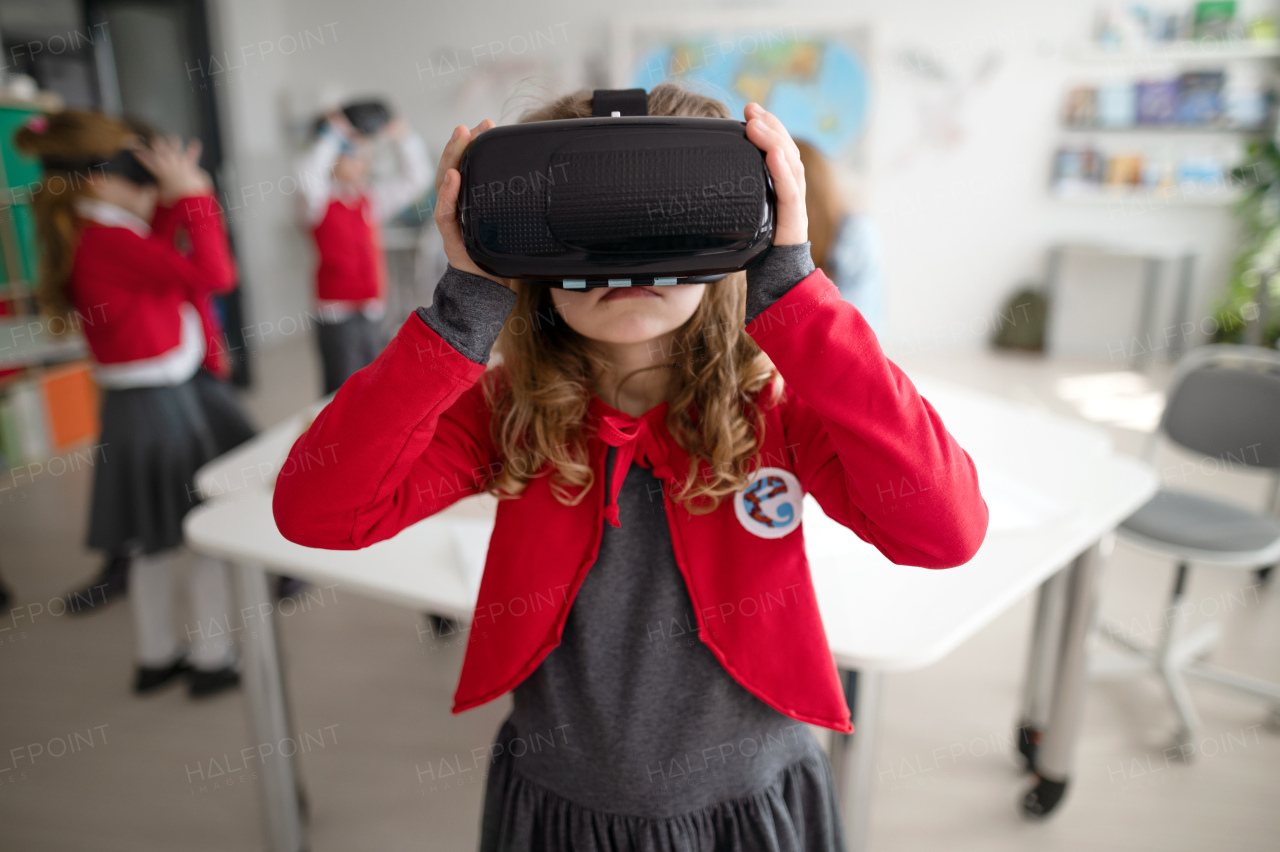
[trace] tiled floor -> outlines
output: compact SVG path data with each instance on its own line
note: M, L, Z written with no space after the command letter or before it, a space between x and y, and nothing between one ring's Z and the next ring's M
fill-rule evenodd
M239 693L196 704L175 690L142 700L129 693L131 632L126 604L84 618L58 613L57 596L94 572L96 559L80 546L91 471L82 463L75 470L0 483L0 569L17 593L16 611L0 618L0 770L0 850L251 850L264 848L255 784L255 759ZM883 735L870 831L873 850L1268 850L1280 847L1280 736L1263 728L1264 705L1192 684L1204 721L1192 766L1167 761L1163 750L1175 723L1161 692L1151 680L1098 684L1090 689L1070 801L1046 824L1022 820L1015 805L1026 783L1010 753L1030 617L1029 599L1012 608L937 666L886 677ZM461 659L460 648L422 636L417 615L337 589L319 589L280 619L315 850L465 850L474 848L483 784L471 750L487 746L508 708L505 700L455 718L447 710ZM1116 364L1045 362L1035 357L898 352L907 372L930 373L1054 411L1132 426L1148 420L1167 370L1154 366L1150 383ZM1192 574L1193 624L1216 614L1227 630L1214 659L1257 676L1280 681L1280 596L1245 573L1202 569ZM1172 567L1120 544L1107 567L1102 609L1138 636L1150 636L1160 619ZM307 402L319 381L310 342L299 338L255 361L260 391L247 399L260 423L272 423ZM1196 471L1185 483L1261 505L1262 485L1235 474ZM1142 433L1115 425L1107 427L1122 451L1139 453ZM1166 477L1175 481L1183 469L1172 454L1157 460Z

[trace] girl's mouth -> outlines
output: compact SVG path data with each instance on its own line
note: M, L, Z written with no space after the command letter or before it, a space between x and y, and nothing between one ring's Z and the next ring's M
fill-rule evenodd
M608 292L600 298L600 302L636 298L662 298L654 286L630 286L610 288Z

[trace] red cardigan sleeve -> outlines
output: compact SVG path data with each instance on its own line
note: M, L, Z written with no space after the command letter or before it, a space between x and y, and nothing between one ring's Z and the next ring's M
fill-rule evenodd
M486 369L454 349L414 313L374 363L349 378L303 436L294 444L277 480L272 506L277 526L284 537L300 545L330 549L357 549L391 537L409 525L487 487L497 454L489 436L489 415L479 380Z
M229 292L235 288L238 275L230 249L220 205L215 195L209 194L182 198L173 205L158 205L152 218L152 239L161 243L167 248L177 248L175 242L180 228L185 232L190 249L178 254L186 263L179 272L184 278L192 295Z
M169 291L175 287L192 299L232 289L236 282L236 272L216 199L211 196L182 198L171 212L160 216L160 230L154 230L146 239L123 229L114 229L125 236L113 242L109 264L111 274L127 288L143 290ZM185 255L174 246L173 235L179 224L187 231L191 244L190 251Z
M894 563L941 569L965 563L974 555L986 535L988 512L972 461L946 429L938 414L901 370L885 356L870 326L854 306L846 302L822 271L817 269L749 324L746 330L773 362L787 385L782 421L803 488L813 495L828 515L874 545Z

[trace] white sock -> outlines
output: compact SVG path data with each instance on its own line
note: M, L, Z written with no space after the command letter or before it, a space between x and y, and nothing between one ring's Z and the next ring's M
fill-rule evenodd
M188 629L188 637L191 644L190 660L195 669L214 670L231 665L236 660L236 652L231 640L231 624L233 603L228 566L223 560L204 555L195 555L190 581L191 611L198 624L198 630Z
M181 651L173 626L173 594L176 550L168 550L156 554L138 555L133 559L130 569L128 596L133 609L136 645L136 659L140 666L158 668L170 665L180 655Z

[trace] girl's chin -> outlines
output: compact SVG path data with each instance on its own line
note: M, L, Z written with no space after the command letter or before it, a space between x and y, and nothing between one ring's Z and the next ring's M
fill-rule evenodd
M597 342L615 345L637 344L649 342L669 331L665 323L643 322L633 322L613 323L601 328L593 330L591 334L584 335Z

